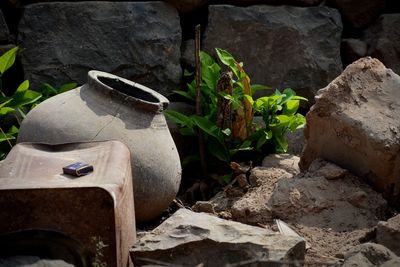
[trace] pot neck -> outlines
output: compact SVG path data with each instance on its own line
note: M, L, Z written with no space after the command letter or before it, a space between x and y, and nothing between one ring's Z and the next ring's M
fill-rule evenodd
M91 70L88 74L88 84L89 90L93 90L97 93L103 94L105 97L109 97L114 100L120 101L133 107L140 110L149 112L160 113L167 108L169 102L167 98L153 90L140 84L131 81L105 72Z

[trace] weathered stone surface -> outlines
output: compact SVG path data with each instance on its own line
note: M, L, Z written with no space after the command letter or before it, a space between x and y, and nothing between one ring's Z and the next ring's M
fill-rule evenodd
M279 88L291 87L300 95L307 96L313 103L314 92L326 85L342 71L342 65L340 57L340 43L342 27L340 16L337 10L326 7L319 7L303 8L287 6L251 6L245 8L222 5L209 7L209 19L204 38L204 50L214 53L214 48L217 47L228 50L238 61L242 61L253 83L259 83ZM244 49L250 45L252 49Z
M367 55L367 46L366 42L362 41L363 40L348 38L350 39L343 39L341 45L341 52L343 60L343 63L347 65Z
M369 48L367 54L378 59L384 63L386 67L390 68L399 75L400 73L400 63L399 65L400 57L400 14L385 14L380 16L380 17L372 26L365 30L364 35L364 39L367 43Z
M353 173L368 180L376 190L382 192L390 199L400 198L400 130L399 126L400 116L400 77L377 60L370 58L363 58L348 66L341 75L325 88L320 90L316 98L316 103L307 115L307 122L305 133L307 142L300 161L301 169L307 169L313 160L318 157L325 159L347 169Z
M383 221L378 223L377 230L377 241L380 245L381 244L390 249L399 256L400 256L400 215L398 215L392 218L391 218L386 222Z
M358 267L381 266L384 264L387 266L397 266L395 265L387 265L389 262L394 263L399 262L399 258L391 251L387 248L379 244L371 243L365 243L354 247L347 252L344 256L345 260L342 267Z
M319 4L322 0L217 0L213 2L220 3L234 5L244 6L253 5L263 5L261 4L268 5L283 5L304 6L314 6Z
M304 129L302 128L303 129L298 129L293 132L288 132L287 131L286 136L288 143L288 148L287 153L290 154L296 155L300 155L303 149L305 144Z
M195 57L194 53L195 49L195 41L194 39L190 39L185 41L182 43L182 57L181 59L182 63L183 63L191 67L195 67Z
M383 10L385 6L385 0L329 0L335 7L339 9L340 12L344 19L344 21L354 28L360 29L366 26L376 19L380 14Z
M141 235L136 245L132 248L131 253L135 266L141 266L144 258L156 260L160 262L175 264L183 264L186 266L196 266L201 263L205 266L223 266L229 263L237 263L249 260L256 260L255 266L265 266L266 262L273 261L281 262L281 261L298 263L304 260L305 247L305 243L301 238L281 235L270 231L264 228L256 227L225 220L203 213L198 213L192 212L186 209L180 209L168 219L158 227L152 231Z
M109 72L145 85L164 94L169 94L179 83L181 74L180 59L181 32L179 17L175 8L168 3L160 2L102 2L76 2L40 3L26 6L18 28L19 34L19 41L24 49L21 54L21 59L26 77L35 88L43 82L47 82L57 86L68 82L75 81L81 84L85 82L88 70L95 69Z
M3 14L1 10L0 11L0 43L8 43L9 41L9 30L5 20L3 16Z
M15 256L5 259L0 259L0 266L5 267L19 267L23 266L30 267L73 267L74 265L68 263L62 260L58 260L40 259L39 257L31 256Z
M262 164L263 167L274 167L283 169L288 172L294 175L298 174L300 171L298 165L300 158L296 156L289 154L270 154L263 159Z

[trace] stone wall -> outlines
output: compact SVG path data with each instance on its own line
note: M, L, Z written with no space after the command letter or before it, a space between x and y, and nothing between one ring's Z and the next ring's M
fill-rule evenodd
M278 88L291 87L311 100L317 90L324 87L342 72L344 67L359 58L368 55L378 58L388 67L400 74L400 41L400 6L395 0L202 0L170 0L165 2L147 1L143 2L125 1L63 1L3 0L0 4L0 53L12 45L19 45L22 49L18 57L22 67L14 72L30 80L33 89L38 88L43 81L58 86L68 82L85 83L87 70L96 69L113 73L148 86L168 96L182 84L183 69L193 67L194 25L202 24L202 49L212 54L215 47L226 49L243 62L254 83L261 83Z

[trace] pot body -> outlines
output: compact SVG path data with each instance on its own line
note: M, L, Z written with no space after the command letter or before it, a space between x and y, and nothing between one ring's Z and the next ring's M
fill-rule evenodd
M90 71L88 75L88 83L78 88L56 96L44 101L30 112L21 124L18 142L38 142L52 144L88 141L119 140L126 144L131 150L131 155L136 221L141 222L150 220L161 214L168 206L175 197L179 188L181 177L181 169L179 156L162 111L169 103L167 99L151 89L130 81L107 73L96 71Z

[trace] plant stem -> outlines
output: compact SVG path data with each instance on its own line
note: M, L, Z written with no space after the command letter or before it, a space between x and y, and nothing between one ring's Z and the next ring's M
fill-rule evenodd
M0 126L0 130L1 132L4 136L6 140L10 147L11 149L13 146L9 140L8 138L7 140L7 137L2 128Z
M196 113L198 116L202 116L201 97L201 73L200 50L200 38L201 32L200 23L195 28L195 66L196 70L195 74L196 88ZM198 139L199 149L203 178L208 179L208 174L206 162L206 154L203 131L199 127L198 132Z

